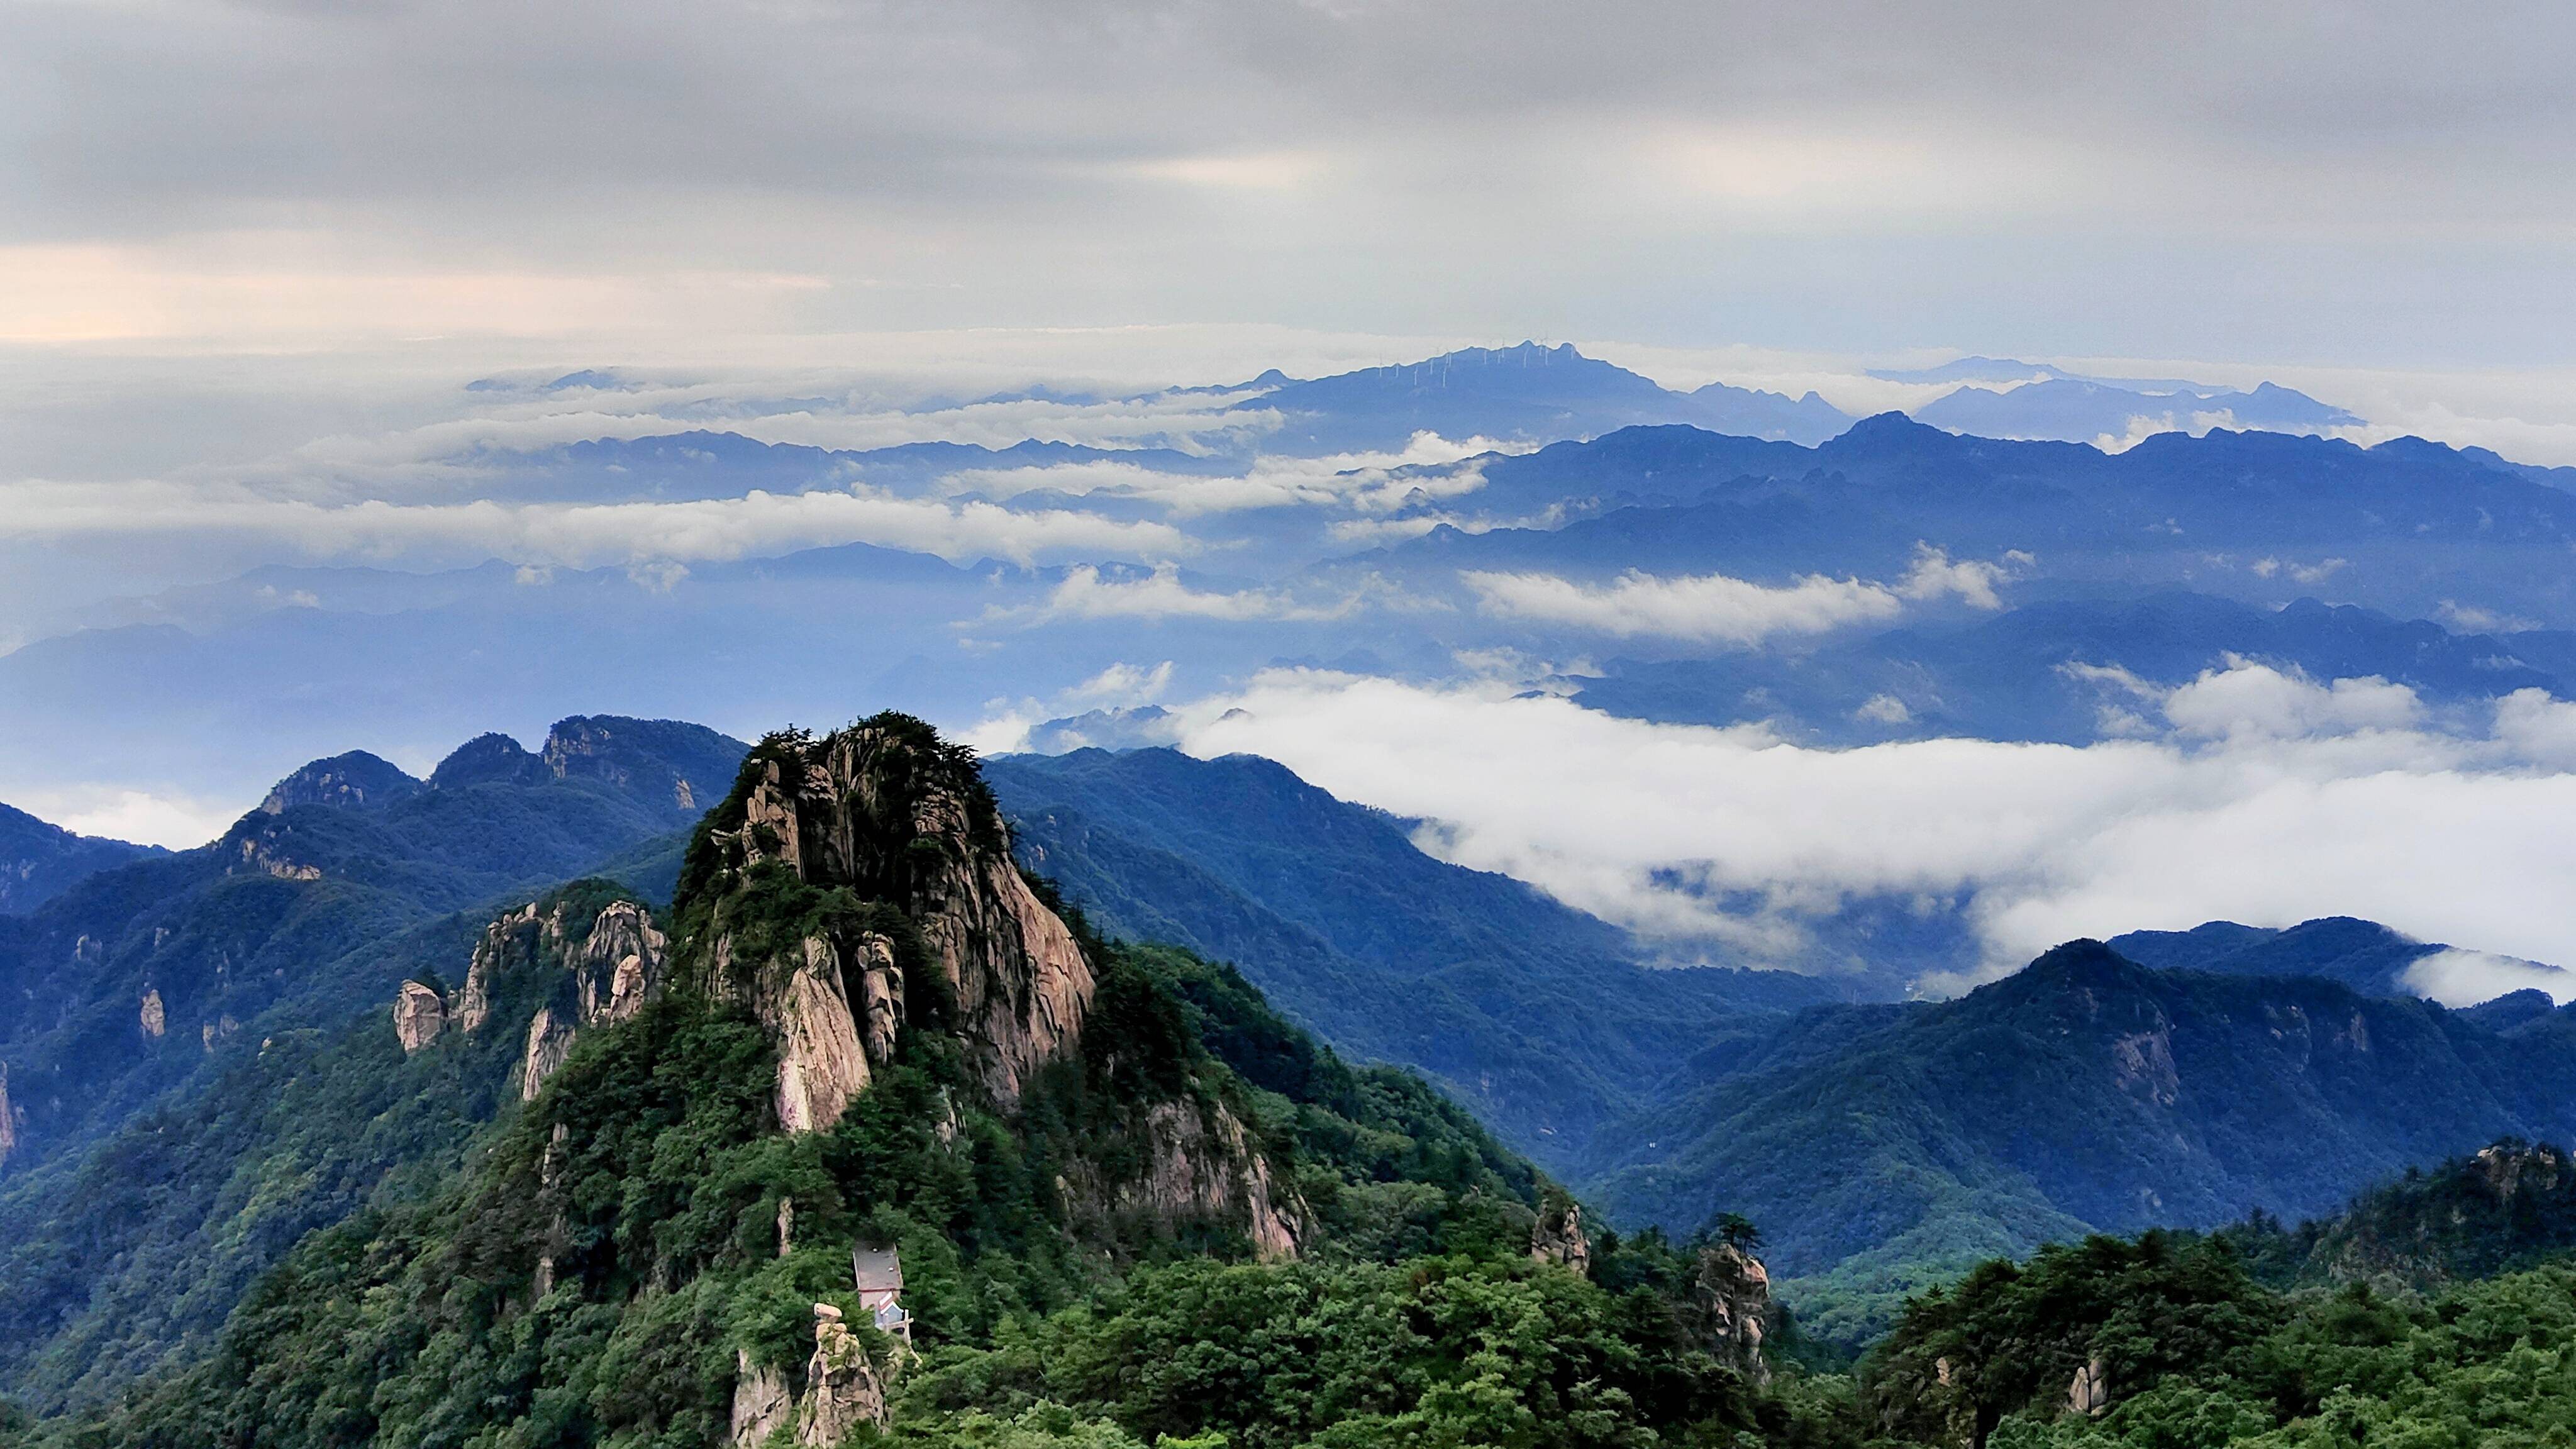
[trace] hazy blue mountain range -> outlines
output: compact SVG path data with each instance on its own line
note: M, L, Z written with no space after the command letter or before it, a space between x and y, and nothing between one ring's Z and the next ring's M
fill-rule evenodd
M955 475L1044 469L1111 461L1161 473L1211 477L1232 470L1232 458L1159 447L1113 449L1032 439L1000 448L970 443L926 442L853 450L760 441L724 431L702 430L627 439L602 439L531 451L482 451L459 461L478 476L479 491L526 498L593 500L641 497L668 500L738 497L753 488L791 494L863 484L906 494L920 493Z
M1528 442L1592 436L1635 424L1673 423L1759 438L1821 443L1849 426L1852 418L1811 392L1797 398L1714 383L1688 393L1671 391L1636 373L1580 354L1572 345L1523 344L1505 349L1467 349L1416 363L1374 368L1311 381L1288 381L1233 405L1239 411L1277 412L1284 422L1264 443L1293 452L1323 453L1401 449L1416 432L1430 431L1455 440L1480 437L1500 442Z
M1482 487L1424 507L1557 522L1472 533L1449 527L1269 581L1184 570L1175 583L1193 597L1258 601L1242 607L1122 612L1057 602L1074 582L1150 579L1146 568L951 564L923 554L860 545L683 569L264 570L229 584L196 587L0 657L0 743L75 780L131 770L247 798L298 762L365 738L417 769L494 717L525 727L603 702L637 716L704 713L703 671L727 677L723 718L833 719L879 699L946 720L975 720L995 698L1046 700L1117 664L1173 663L1173 691L1207 688L1279 658L1436 677L1455 671L1457 650L1500 647L1613 661L1589 702L1654 718L1729 719L1764 714L1741 697L1767 689L1820 738L1876 739L1851 712L1882 693L1906 702L1916 733L1956 730L2018 738L2079 739L2099 712L2078 681L2034 670L2023 647L2167 681L2218 665L2227 651L2298 660L2313 672L2362 667L2457 693L2560 681L2569 653L2562 629L2576 622L2563 556L2576 531L2576 496L2475 455L2411 441L2372 448L2260 433L2161 438L2113 457L2075 444L1985 442L1882 418L1816 449L1666 427L1482 461ZM1994 617L1953 602L1917 605L1902 629L1744 647L1588 635L1572 625L1490 614L1459 573L1521 570L1603 582L1631 569L1660 575L1722 573L1778 585L1807 574L1900 578L1924 543L2005 567L2004 600L2048 607ZM2177 589L2268 610L2322 597L2389 616L2263 617L2168 599ZM2481 618L2446 642L2420 620ZM193 725L175 733L152 723L175 710Z
M0 805L0 915L28 913L85 877L112 866L162 853L157 848L74 834L6 805Z
M427 781L385 791L400 775L371 757L342 756L301 769L214 843L96 872L27 915L0 919L0 1050L14 1130L1 1166L13 1172L110 1131L179 1082L224 1068L278 1028L337 1024L386 997L411 951L451 948L454 914L603 868L636 878L638 889L670 889L685 831L728 786L745 746L697 726L599 716L561 720L537 754L492 734L457 748ZM383 793L361 801L346 786L362 773Z
M2252 976L2312 976L2336 981L2367 996L2409 996L2402 977L2419 960L2449 948L2438 944L2413 941L2376 923L2345 917L2315 919L2284 930L2249 927L2230 922L2211 922L2184 932L2131 932L2113 938L2106 944L2127 958L2154 968Z
M1573 697L1611 714L1670 722L1724 724L1769 720L1793 736L1840 744L1944 736L2084 743L2140 728L2141 685L2170 689L2236 657L2321 679L2376 677L2407 685L2428 702L2483 700L2530 688L2564 699L2576 694L2576 632L2456 633L2430 621L2302 598L2278 608L2179 590L2133 597L2042 600L1997 614L1822 642L1804 650L1739 650L1696 659L1602 659Z
M2361 424L2362 418L2295 391L2264 382L2250 393L2227 389L2147 391L2096 380L2053 378L1999 390L1967 385L1911 412L1917 420L1954 432L1996 438L2125 442L2148 433L2171 431L2198 432L2218 427L2300 433Z
M1568 1162L1603 1124L1658 1100L1661 1079L1690 1054L1781 1019L1788 1009L1839 997L1851 986L1778 972L1653 969L1627 934L1507 878L1438 862L1412 845L1404 821L1333 798L1272 761L1242 755L1204 762L1163 748L1114 753L1094 749L1055 757L1015 756L989 761L986 774L1017 830L1020 856L1112 934L1174 943L1237 965L1273 1001L1348 1053L1420 1068L1543 1163Z
M1489 521L1573 518L1559 527L1437 528L1420 538L1331 566L1346 573L1372 571L1430 585L1464 570L1541 570L1601 580L1627 569L1663 575L1717 572L1776 584L1807 574L1901 577L1919 545L1997 563L2018 552L2024 591L2074 583L2092 591L2188 589L2279 606L2331 583L2336 598L2416 619L2462 603L2531 616L2544 625L2576 623L2576 584L2559 562L2576 536L2576 496L2470 454L2410 438L2366 449L2340 440L2220 431L2198 438L2168 433L2113 455L2079 444L1962 438L1893 414L1868 419L1818 448L1720 436L1686 428L1639 428L1482 463L1484 485L1458 502Z
M744 545L751 557L637 559L595 568L460 560L381 567L274 567L76 609L0 659L0 760L43 763L46 779L249 802L282 772L358 740L417 774L462 735L497 724L525 732L577 710L701 718L740 734L777 719L833 720L883 703L962 729L1003 710L1037 721L1155 702L1085 691L1094 680L1155 676L1166 700L1214 690L1279 660L1428 679L1458 678L1463 657L1593 661L1587 704L1660 719L1778 718L1826 743L1966 732L2013 738L2081 740L2100 712L2086 685L2028 668L2023 645L2170 683L2235 652L2412 673L2468 698L2457 661L2498 660L2488 684L2557 688L2576 605L2562 561L2576 524L2564 473L2409 439L2373 447L2259 431L2159 436L2127 450L1962 437L1892 414L1848 426L1821 403L1715 388L1684 394L1568 348L1522 345L1301 381L1270 373L1238 385L1117 398L969 399L955 421L981 439L825 448L725 432L739 408L834 408L830 398L658 403L685 429L520 448L490 441L430 462L419 496L539 507L829 494L1048 523L1082 545L943 542L950 514L919 513L911 547ZM1496 608L1462 573L1530 572L1598 586L1626 575L1724 575L1778 587L1808 576L1899 580L1925 545L1999 570L2003 603L2062 610L1987 615L1952 597L1908 600L1896 625L1743 643L1623 633ZM2402 640L2344 647L2297 619L2224 618L2162 599L2177 590L2270 610L2314 598L2407 621L2446 620L2458 639L2401 660ZM1132 446L996 437L1040 404L1142 410ZM1276 464L1299 450L1399 446L1426 427L1537 450L1383 467L1344 457ZM2045 397L2050 386L2166 387L1995 363L1959 373L2027 381L2002 397ZM628 379L601 371L506 387L625 399Z
M2142 379L2090 376L2043 364L1971 356L1926 369L1874 369L1869 376L1895 382L1962 385L1911 412L1917 420L1958 433L1995 438L2124 443L2160 431L2202 432L2212 427L2310 433L2364 422L2349 411L2266 381L2248 391L2175 379Z

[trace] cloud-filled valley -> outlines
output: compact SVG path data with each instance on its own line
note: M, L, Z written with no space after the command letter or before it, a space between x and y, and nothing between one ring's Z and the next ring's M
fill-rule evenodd
M362 745L422 770L457 737L593 709L694 718L745 734L897 704L994 748L1158 745L1265 753L1346 797L1416 818L1448 858L1521 877L1686 959L1781 965L1949 991L2068 935L2355 911L2501 959L2576 960L2576 931L2532 885L2562 864L2538 823L2569 784L2576 603L2559 562L2576 543L2576 499L2552 470L2414 440L2358 445L2349 413L2275 389L2189 396L2267 399L2284 431L2078 442L1986 441L1883 416L1794 439L1830 403L1720 384L1674 390L1566 348L1526 347L1295 380L1273 372L1184 389L1027 388L982 397L815 373L722 383L632 370L484 379L450 394L449 416L136 479L14 481L0 545L37 562L130 542L146 571L18 610L0 726L18 763L0 794L177 845L302 759ZM1924 414L1978 386L1984 410L2063 375L2084 388L2187 388L1970 359L1935 374L1885 373ZM184 702L201 727L179 739L137 725L145 699ZM309 702L285 732L264 724L281 688ZM693 659L729 680L715 696L685 682ZM1710 430L1714 416L1775 428L1768 438Z
M2576 959L2576 910L2555 886L2576 864L2560 820L2576 801L2576 704L2517 693L2455 733L2432 726L2409 690L2381 681L2311 682L2256 663L2211 672L2163 696L2165 735L2079 747L1944 738L1837 750L1798 746L1757 727L1718 729L1614 719L1553 698L1488 687L1430 687L1326 673L1281 671L1182 710L1176 738L1192 753L1250 752L1279 759L1331 791L1425 821L1425 839L1446 859L1535 881L1565 901L1716 960L1813 962L1810 930L1856 898L1888 897L1927 918L1957 916L1977 945L1958 971L1927 971L1918 985L1941 992L2015 966L2060 940L2229 919L2276 927L2335 913L2371 917L2427 939L2454 939L2549 962Z

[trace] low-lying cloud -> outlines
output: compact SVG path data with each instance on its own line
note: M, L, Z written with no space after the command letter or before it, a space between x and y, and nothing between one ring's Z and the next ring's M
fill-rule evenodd
M2172 696L2191 730L2168 718L2158 737L2075 747L1948 738L1833 751L1788 744L1761 729L1661 725L1611 717L1506 685L1437 686L1302 670L1269 671L1241 690L1180 708L1180 738L1189 752L1266 754L1334 793L1429 822L1424 841L1452 861L1518 876L1569 903L1681 947L1717 945L1722 956L1796 964L1809 925L1851 901L1875 898L1955 904L1982 946L1989 975L2062 940L2225 918L2274 927L2329 913L2371 917L2418 937L2544 960L2576 960L2576 839L2563 826L2576 806L2576 707L2531 691L2507 699L2474 731L2439 731L2373 683L2318 684L2250 663L2209 673Z
M1952 562L1940 550L1922 547L1906 577L1893 584L1809 574L1786 586L1770 586L1724 575L1661 577L1629 570L1607 586L1594 586L1543 573L1465 572L1460 577L1477 595L1482 612L1502 617L1574 628L1619 638L1651 637L1689 642L1746 645L1776 637L1820 634L1853 625L1894 620L1909 605L1953 596L1980 610L2000 608L1996 587L2006 576L2001 566L1980 562Z
M2558 967L2477 950L2453 948L2431 954L2415 962L2403 973L2402 984L2418 994L2453 1007L2472 1005L2515 991L2534 989L2545 992L2560 1005L2576 997L2576 973Z
M1021 562L1110 554L1159 558L1190 552L1194 546L1182 532L1159 522L1114 520L1075 510L1014 510L991 502L894 498L861 490L776 493L754 490L740 497L662 502L519 503L484 500L448 504L342 503L267 496L246 488L153 483L115 485L27 483L0 488L0 538L229 535L266 544L292 559L485 559L579 567L646 562L722 561L856 542L936 554L956 562L995 556Z
M1181 578L1176 565L1162 565L1142 575L1120 575L1086 563L1070 569L1039 605L1017 608L996 608L986 622L1051 622L1063 620L1138 619L1264 620L1307 621L1342 617L1358 606L1356 597L1322 606L1301 603L1283 591L1256 589L1229 592L1195 589Z

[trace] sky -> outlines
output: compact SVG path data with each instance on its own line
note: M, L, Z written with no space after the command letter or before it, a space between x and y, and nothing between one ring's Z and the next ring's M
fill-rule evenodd
M214 0L19 0L0 21L0 337L226 348L462 337L741 346L780 336L1216 322L1391 336L1544 337L1861 352L1935 348L2387 368L2547 367L2568 361L2576 103L2566 85L2576 21L2552 4L1595 4L1357 0L1157 3L671 3L218 3Z
M1161 571L1119 583L1078 566L1038 608L1073 617L1224 617L1320 606L1257 588L1197 593L1171 569L1190 552L1173 522L856 497L546 506L473 497L441 463L465 449L642 434L717 415L771 440L859 448L923 437L1188 442L1167 411L958 402L1031 384L1137 390L1407 361L1457 346L1568 340L1667 383L1814 389L1855 414L1924 400L1867 372L1981 352L2104 373L2297 386L2397 431L2576 465L2576 10L2545 4L1588 3L1314 0L1231 3L381 0L17 0L0 8L0 651L127 597L279 563L602 565L652 570L850 540L1032 561L1142 560ZM2575 766L2552 702L2462 723L2328 681L2237 676L2139 703L2151 736L2078 750L1972 741L1840 753L1606 719L1499 683L1354 680L1290 671L1176 699L1192 750L1258 749L1353 797L1445 822L1435 846L1641 927L1708 928L1676 879L1773 901L1746 929L1795 931L1801 904L1851 890L1962 895L1997 961L2069 932L2378 907L2470 946L2576 960L2553 821ZM1626 638L1697 627L1712 645L1895 620L1929 599L1977 603L2001 562L1933 557L1887 579L1469 578L1481 609ZM247 803L94 779L26 783L17 798L96 831L182 843ZM1708 833L1788 779L1867 851ZM473 378L535 379L590 366L652 378L618 400L463 393ZM1452 779L1432 746L1462 740L1547 786L1506 819L1475 773ZM1256 469L1244 490L1329 491L1338 467L1455 459L1473 440L1427 440L1433 454ZM1102 698L1162 698L1170 665L1139 654ZM1989 835L1908 829L2004 798ZM2373 862L2335 857L2361 815L2382 821ZM2501 842L2490 852L2410 851L2416 840Z

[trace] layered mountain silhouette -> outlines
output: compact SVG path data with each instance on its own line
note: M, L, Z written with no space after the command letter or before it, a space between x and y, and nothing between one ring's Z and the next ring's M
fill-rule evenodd
M76 834L5 805L0 805L0 915L25 914L99 870L162 853L156 848Z
M1852 418L1811 391L1799 398L1713 383L1688 393L1675 392L1614 364L1584 356L1569 343L1548 347L1526 342L1509 348L1461 350L1416 363L1374 368L1308 381L1285 381L1233 406L1240 412L1277 413L1283 422L1264 442L1287 451L1322 453L1401 449L1416 433L1429 431L1453 440L1484 438L1500 442L1527 442L1591 436L1638 424L1675 423L1756 438L1818 443L1848 428Z
M745 746L697 725L591 716L560 721L537 753L495 734L463 745L422 782L367 754L342 755L298 769L214 843L96 871L26 915L0 918L0 1054L13 1124L0 1171L19 1171L112 1131L172 1087L223 1067L281 1027L336 1024L387 992L413 960L451 951L471 912L500 897L601 870L627 876L639 888L667 894L688 828L728 786Z
M2246 661L2315 680L2376 678L2408 686L2430 705L2490 699L2533 688L2563 699L2576 692L2576 632L2532 629L2508 634L2450 630L2434 622L2303 597L2279 608L2172 590L2135 598L2048 600L1981 617L1828 640L1796 652L1738 650L1702 658L1660 659L1613 656L1577 684L1580 703L1613 714L1668 722L1721 724L1768 720L1789 733L1838 744L1943 736L2081 743L2160 728L2158 695L2208 672Z

